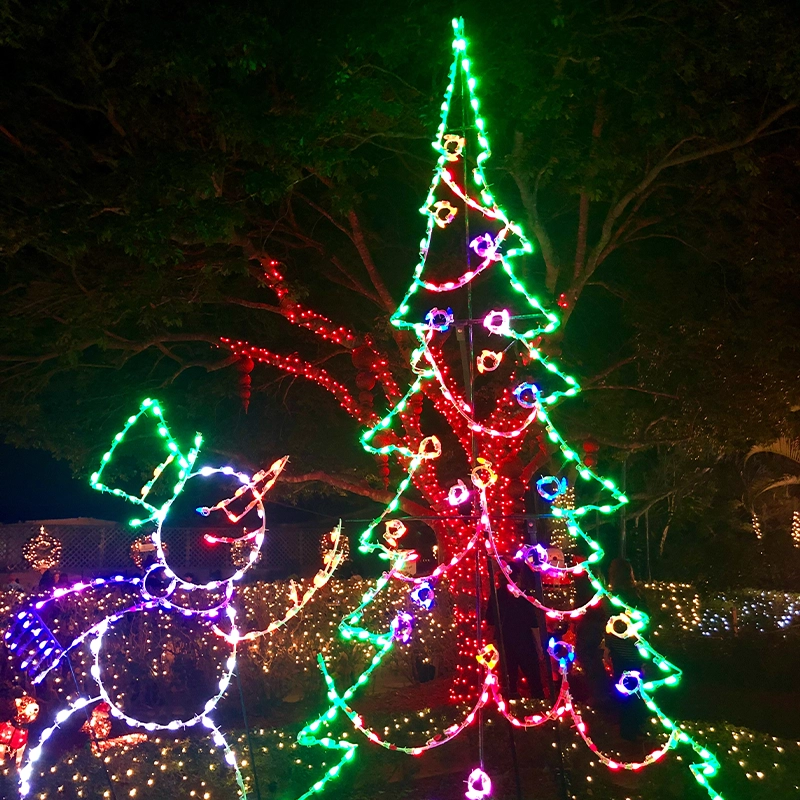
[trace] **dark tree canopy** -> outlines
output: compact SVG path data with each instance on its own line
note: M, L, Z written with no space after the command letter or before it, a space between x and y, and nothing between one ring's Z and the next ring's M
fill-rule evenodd
M409 279L422 226L417 213L433 159L431 147L449 54L450 3L297 3L0 2L0 169L0 255L4 267L0 292L0 429L11 442L48 449L84 471L144 393L165 398L175 427L206 432L209 446L248 464L285 450L315 483L381 500L375 463L357 450L355 424L322 389L278 370L257 369L249 415L240 406L234 359L217 345L224 335L300 357L346 382L355 374L348 347L333 346L292 325L289 309L299 303L355 330L354 346L370 333L402 383L408 346L385 322ZM564 308L562 356L587 389L560 417L572 439L594 434L606 459L626 460L633 518L647 509L675 567L702 552L728 553L727 573L752 569L753 541L744 457L753 445L796 435L800 277L798 215L800 25L789 3L680 0L647 4L618 2L467 3L463 6L494 150L490 173L505 203L540 245L526 267L527 281ZM279 262L287 281L282 302L264 275L263 260ZM791 552L787 522L774 530L775 563Z

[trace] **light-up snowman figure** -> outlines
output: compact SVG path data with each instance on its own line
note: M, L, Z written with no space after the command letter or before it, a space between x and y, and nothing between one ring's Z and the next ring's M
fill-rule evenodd
M159 402L148 398L115 437L111 449L103 455L100 469L91 476L92 488L116 495L144 509L148 516L131 521L136 527L152 521L156 525L152 538L156 550L142 577L97 579L56 590L16 612L5 635L8 648L20 658L20 669L29 673L35 685L41 683L55 668L67 662L72 652L87 644L91 653L90 678L95 687L56 714L54 722L44 730L19 771L21 797L30 794L34 763L42 759L47 741L75 712L88 713L92 705L106 703L112 715L132 728L151 732L172 731L199 726L208 730L216 745L223 748L226 762L233 767L241 798L248 796L235 754L210 716L229 686L235 670L238 643L271 634L297 615L318 589L326 584L343 559L343 538L340 525L330 533L331 550L326 554L323 567L301 597L293 584L290 594L290 605L283 618L272 621L266 629L243 632L238 628L232 599L235 586L259 559L266 532L264 498L285 467L289 457L278 458L269 468L250 475L227 466L195 468L203 438L196 434L192 447L185 454L167 426ZM165 722L130 714L107 686L111 678L102 661L107 635L131 614L154 611L192 621L216 635L225 646L213 649L222 662L222 675L199 711ZM190 479L220 476L238 485L232 495L213 504L196 509L202 516L221 515L233 526L253 520L256 524L234 536L205 536L206 542L243 546L250 543L249 558L228 578L200 583L181 578L170 566L161 535L171 508ZM131 428L146 416L153 418L168 453L137 496L103 483L103 472ZM67 596L126 584L131 593L130 604L108 615L65 644L60 642L47 623L56 601ZM156 506L149 499L160 476L174 472L178 474L170 498Z

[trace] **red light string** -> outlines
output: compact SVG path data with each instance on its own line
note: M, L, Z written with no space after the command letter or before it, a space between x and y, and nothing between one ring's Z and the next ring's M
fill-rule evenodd
M253 346L241 341L234 341L221 336L221 342L239 356L248 356L257 362L270 365L288 373L303 377L316 383L333 395L345 411L362 424L373 420L377 418L373 412L366 417L361 408L344 385L333 379L327 371L297 356L283 356L263 348Z
M679 731L673 727L666 742L661 746L652 751L641 761L634 761L628 762L612 759L601 751L591 738L588 732L588 728L575 706L571 696L567 692L566 708L571 714L578 732L582 739L603 764L613 771L621 769L635 771L654 763L660 759L671 749L677 746L679 742ZM663 715L657 712L659 718L663 721Z
M357 343L357 338L353 332L345 326L337 326L328 318L304 306L293 299L289 285L278 269L279 261L258 258L258 262L262 265L263 273L260 277L261 282L272 288L278 298L280 313L291 323L307 329L327 340L352 348Z

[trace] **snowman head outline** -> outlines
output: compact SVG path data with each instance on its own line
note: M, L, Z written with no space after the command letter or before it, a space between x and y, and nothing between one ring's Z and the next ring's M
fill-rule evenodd
M125 426L114 438L111 448L103 455L100 468L90 477L93 489L120 497L148 511L148 518L131 520L131 524L137 527L151 521L157 524L152 539L156 549L154 562L146 571L142 581L142 593L145 598L170 607L174 606L188 613L208 613L209 608L193 608L182 601L177 603L171 597L178 588L186 593L224 591L224 597L218 607L225 605L232 595L233 585L256 563L265 537L266 527L263 497L272 487L288 461L288 456L276 460L270 467L251 476L228 466L195 468L203 437L196 433L193 445L186 454L171 433L164 417L161 405L157 400L147 398L141 403L139 413L129 417ZM229 522L236 524L254 510L260 520L257 529L232 537L205 537L213 543L224 542L232 544L243 541L253 541L249 561L228 578L199 583L181 578L169 565L162 538L162 530L172 505L182 492L189 479L223 475L236 478L240 484L232 496L211 506L197 509L204 517L216 512L222 512ZM152 479L145 484L138 496L107 485L102 481L104 470L128 432L145 415L155 419L159 435L165 440L168 457L155 468ZM159 506L154 505L147 499L150 491L166 469L173 464L178 468L178 482L173 486L172 496ZM166 590L152 595L147 587L148 579L157 571L161 572L167 581ZM239 499L244 499L245 509L234 513L230 506Z

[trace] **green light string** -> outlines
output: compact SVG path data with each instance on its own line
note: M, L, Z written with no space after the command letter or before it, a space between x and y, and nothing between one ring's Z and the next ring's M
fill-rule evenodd
M181 451L177 441L172 435L163 416L160 404L151 398L147 398L141 403L139 412L129 417L123 429L114 436L111 447L102 457L100 469L91 475L90 482L93 489L120 497L142 507L149 512L149 516L143 519L134 519L129 522L135 528L152 521L163 521L172 502L183 489L186 482L190 478L191 469L197 459L202 441L202 436L196 433L194 445L185 457ZM101 479L117 448L125 439L127 434L141 418L148 415L152 416L158 424L158 432L164 441L164 445L168 452L167 458L156 467L152 478L143 487L139 496L132 495L118 488L112 488L104 484ZM152 505L145 499L165 468L176 459L179 467L178 480L172 490L172 496L159 507Z
M420 375L399 402L376 423L374 427L365 431L360 438L360 443L365 450L372 454L386 454L393 453L413 459L417 458L418 453L403 445L392 445L377 447L368 444L377 432L389 428L395 417L406 409L409 399L420 391L423 385L423 375Z
M485 491L482 489L480 498L484 529L487 536L487 548L506 578L513 593L545 611L549 617L559 619L566 617L576 618L600 601L604 596L616 608L622 610L630 622L626 631L626 637L634 640L640 655L643 659L652 660L657 668L668 675L658 680L648 680L643 685L643 690L652 691L666 685L673 686L678 684L683 672L652 646L641 634L650 621L648 615L625 602L604 587L600 580L594 573L590 562L600 560L604 554L601 545L584 532L575 519L571 520L567 530L574 536L582 538L594 551L581 567L585 570L596 595L579 609L563 611L542 604L534 597L528 596L513 580L505 559L499 553L487 510ZM575 568L552 571L575 573Z
M591 567L605 556L602 546L585 532L575 518L578 510L569 510L567 530L574 537L580 537L593 551L579 568L585 571L595 592L594 597L580 608L569 611L562 611L545 605L522 591L512 577L505 560L500 553L492 530L486 495L486 486L480 488L479 497L483 529L487 537L487 548L504 574L513 593L541 609L551 618L560 619L566 617L574 619L606 597L614 607L623 611L629 622L625 637L635 639L639 654L643 659L652 660L656 667L669 675L657 680L649 680L642 685L645 690L651 691L665 685L674 686L680 681L683 672L653 647L641 634L650 621L648 615L627 603L606 589ZM578 574L576 568L555 569L547 567L555 572Z
M340 699L321 654L317 654L317 660L328 688L327 695L332 704L329 708L299 732L297 738L298 744L308 747L322 747L326 749L344 751L341 759L322 776L299 800L304 800L316 793L321 792L329 781L339 776L341 768L353 759L358 745L343 738L336 740L327 735L321 736L317 734L324 725L328 728L337 718L340 708L336 701ZM368 666L345 692L343 697L350 699L356 691L368 682L370 676L392 649L394 641L390 631L382 635L376 634L356 624L361 617L364 610L388 583L390 579L390 572L379 579L374 588L370 590L363 596L361 604L340 623L340 631L344 639L354 639L372 645L377 649Z
M449 76L449 80L441 107L441 117L436 139L432 143L433 148L440 153L426 200L419 211L428 217L425 236L420 243L420 260L415 268L414 278L398 308L391 318L391 323L397 327L415 329L418 334L427 327L423 323L406 321L402 318L409 312L408 301L419 288L425 288L421 280L433 232L436 227L435 213L431 211L436 189L443 180L455 191L455 185L444 166L449 163L448 152L444 144L452 98L460 70L464 72L469 93L469 103L473 117L472 127L477 133L477 139L480 150L476 158L477 165L473 170L473 178L476 185L485 187L481 190L481 198L486 208L482 208L468 199L463 192L456 191L456 195L487 217L502 221L506 228L499 234L502 241L507 227L521 240L521 247L510 249L498 258L511 279L513 288L524 296L532 309L545 317L548 323L541 328L529 331L521 335L526 339L555 330L559 323L557 316L547 311L538 299L528 293L524 286L514 273L512 264L506 259L533 252L534 247L517 224L511 221L504 211L496 203L489 189L483 167L491 153L484 120L478 113L480 102L475 93L477 81L470 73L470 62L467 56L467 41L464 36L464 21L460 18L453 20L454 39L453 43L454 57ZM452 129L463 129L460 123Z
M690 769L697 782L705 788L712 800L724 800L710 785L707 779L716 775L720 766L717 758L684 731L679 730L674 722L666 716L653 699L650 693L664 686L674 686L678 684L683 674L681 669L667 659L649 643L641 633L649 623L648 615L640 611L606 589L592 571L588 564L584 567L599 598L605 596L615 608L622 609L631 621L625 638L632 638L636 643L638 653L645 660L652 660L657 669L669 674L662 678L643 681L634 691L670 734L668 746L660 753L686 743L702 760L702 764L690 764ZM484 488L480 494L488 544L494 557L516 594L551 613L556 611L542 605L519 590L508 571L498 551L489 519ZM633 770L644 767L658 759L654 758L639 764L626 764L609 758L601 753L588 735L570 696L569 706L581 736L606 765L613 769L626 769ZM579 536L592 547L596 562L603 557L602 547L581 529L571 510L567 515L569 519L568 531L574 536ZM596 604L593 598L588 605Z
M398 509L402 497L409 487L414 473L429 455L419 452L412 460L408 468L407 475L400 483L394 497L379 516L375 518L361 534L359 540L359 551L363 553L378 552L380 558L387 560L397 557L397 552L391 550L378 542L371 541L374 530L391 514ZM423 440L422 446L428 440Z
M690 746L703 763L689 765L690 770L698 783L704 787L712 800L723 800L725 799L710 786L708 779L717 775L720 765L718 759L710 751L700 744L662 712L646 690L640 687L635 692L669 733L666 743L659 749L651 753L641 762L622 763L603 754L586 731L586 726L575 706L571 694L567 693L567 706L571 713L578 733L603 764L613 770L621 769L635 771L655 763L668 751L682 744Z

